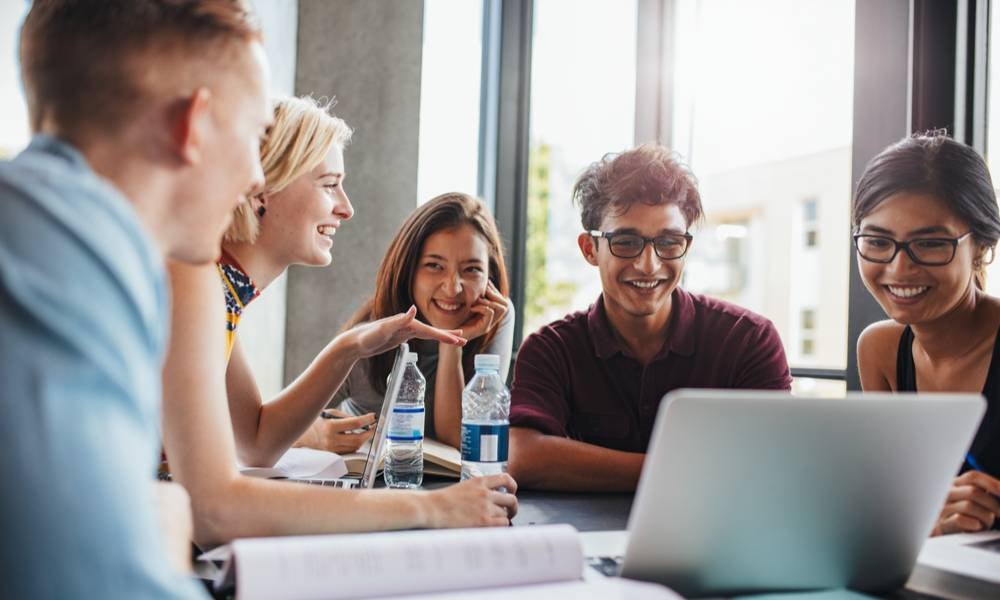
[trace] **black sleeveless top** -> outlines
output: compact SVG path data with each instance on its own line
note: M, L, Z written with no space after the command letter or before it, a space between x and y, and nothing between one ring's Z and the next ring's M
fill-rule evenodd
M995 477L1000 476L1000 329L998 331L986 380L982 392L987 401L987 409L969 451L984 471ZM898 350L896 375L897 391L917 391L915 366L912 353L913 332L910 327L906 326L901 337ZM963 465L963 471L968 470L969 465Z

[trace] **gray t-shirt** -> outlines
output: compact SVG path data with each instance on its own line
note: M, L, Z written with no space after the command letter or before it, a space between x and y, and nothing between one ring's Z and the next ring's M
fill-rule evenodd
M380 411L384 397L371 386L369 379L369 360L364 360L357 363L331 401L330 406L348 413L357 415ZM434 403L436 372L438 360L438 342L422 340L410 340L410 350L419 354L417 366L427 381L425 396L425 437L435 438L434 423ZM510 363L514 330L515 312L512 304L508 299L508 310L498 327L497 333L489 345L482 349L482 353L495 354L499 355L501 368L500 376L506 381ZM466 379L471 378L472 373L466 373Z

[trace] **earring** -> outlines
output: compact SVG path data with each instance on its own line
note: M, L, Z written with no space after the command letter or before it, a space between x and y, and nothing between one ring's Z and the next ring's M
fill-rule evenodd
M261 205L257 210L257 216L261 218L265 215L266 211L266 210L265 206Z

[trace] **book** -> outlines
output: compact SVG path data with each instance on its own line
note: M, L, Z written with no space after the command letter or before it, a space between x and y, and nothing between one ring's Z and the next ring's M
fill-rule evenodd
M291 448L284 454L274 466L269 468L259 467L243 467L239 469L241 474L254 477L269 478L322 480L327 479L336 479L348 473L348 467L343 458L336 453L308 448Z
M1000 598L1000 532L991 531L980 533L944 535L928 539L922 548L915 567L907 583L908 589L918 592L955 600L977 600L983 598Z
M281 598L293 600L434 594L438 597L467 597L473 589L484 597L508 598L515 592L520 600L535 598L550 600L554 597L595 598L630 598L654 600L679 600L679 596L659 585L616 578L606 578L585 567L580 535L569 524L511 528L437 530L241 539L200 557L204 560L225 560L215 586L221 591L234 583L238 600Z
M459 450L451 446L425 437L423 441L424 467L424 474L433 475L458 479L461 471L461 456ZM370 444L366 442L357 452L342 455L349 475L361 475L364 471L368 456ZM381 457L378 471L383 470L384 457Z

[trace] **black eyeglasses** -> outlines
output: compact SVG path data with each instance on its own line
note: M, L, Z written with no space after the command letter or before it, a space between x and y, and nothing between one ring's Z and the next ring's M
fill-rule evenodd
M901 242L889 237L876 235L858 234L853 235L854 244L860 256L870 262L885 264L891 263L900 251L904 251L914 263L924 266L941 266L946 265L954 259L958 244L973 232L970 231L956 238L917 238Z
M596 238L604 238L608 240L610 250L612 255L621 258L635 258L643 252L646 244L651 244L656 255L662 260L674 260L684 257L693 239L692 235L688 233L680 234L666 234L650 238L631 233L605 232L591 229L588 234Z

